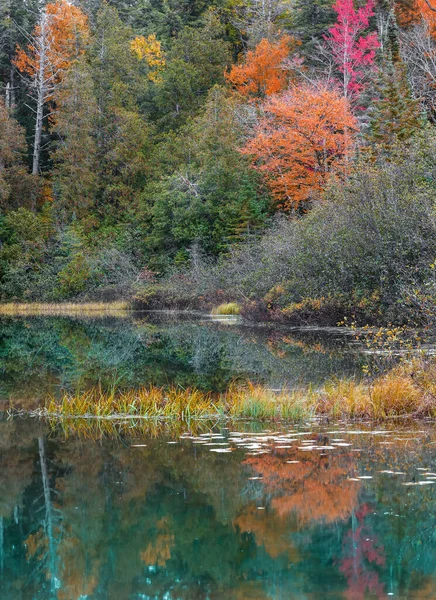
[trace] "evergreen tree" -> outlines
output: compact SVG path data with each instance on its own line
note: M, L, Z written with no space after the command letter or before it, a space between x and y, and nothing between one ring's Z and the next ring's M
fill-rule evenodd
M333 9L334 0L296 0L295 9L294 27L301 39L303 49L311 46L318 41L322 40L323 36L327 34L328 30L334 23L337 16Z
M116 10L105 2L97 17L96 28L89 57L97 106L98 117L95 122L95 132L99 167L100 189L99 205L103 210L104 216L119 219L124 213L118 209L132 206L136 193L144 186L144 176L147 171L145 161L144 150L148 142L148 128L139 110L139 102L149 82L141 64L130 45L135 35L131 28L123 24Z
M37 190L37 184L33 185L33 179L28 175L24 166L23 161L27 147L23 128L18 123L12 116L10 110L5 104L4 100L0 96L0 208L13 209L23 205L34 206L36 202Z
M385 54L382 60L375 88L377 96L371 108L371 115L367 139L370 144L375 146L377 151L381 150L385 153L389 153L396 144L407 142L423 127L423 118L419 106L419 100L413 98L407 75L407 68L400 55L397 24L393 18L390 23L387 37Z
M97 146L95 136L95 124L97 120L98 112L93 83L88 66L82 58L73 67L67 76L58 95L58 109L55 130L60 139L53 157L56 164L54 171L54 186L56 194L56 207L67 216L71 215L82 216L94 203L98 185L98 173Z
M224 40L224 29L216 15L211 11L204 15L201 28L186 27L174 42L168 54L168 61L160 83L152 100L154 116L160 125L168 128L181 126L188 117L196 114L204 102L210 88L214 85L224 83L224 72L230 61L230 44Z

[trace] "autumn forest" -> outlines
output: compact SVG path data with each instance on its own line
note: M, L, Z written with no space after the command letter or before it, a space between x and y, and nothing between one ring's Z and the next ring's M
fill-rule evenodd
M336 323L347 314L365 322L428 323L435 303L436 222L434 212L436 134L436 9L429 0L295 0L168 0L79 0L75 1L3 0L0 9L0 295L1 301L132 300L139 306L188 308L234 302L253 319L272 317L298 322Z

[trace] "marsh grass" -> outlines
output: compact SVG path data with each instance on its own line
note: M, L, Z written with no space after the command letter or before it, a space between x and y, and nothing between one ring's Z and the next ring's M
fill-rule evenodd
M65 395L59 400L51 398L40 415L54 419L71 418L83 419L130 420L131 426L135 419L166 422L174 421L244 419L263 421L275 420L292 421L319 416L354 419L365 418L376 420L399 417L436 417L436 363L417 361L396 368L372 381L334 380L319 389L307 388L290 391L273 391L259 385L233 386L223 394L206 393L196 389L171 388L167 389L154 387L122 392L105 393L97 388L77 395Z
M240 305L234 302L226 303L220 305L212 310L212 315L223 316L235 316L240 314L241 310Z
M0 315L11 316L28 316L49 315L53 316L86 315L94 316L103 315L108 313L121 315L132 309L129 302L119 301L120 302L104 303L100 302L92 303L10 303L0 304Z

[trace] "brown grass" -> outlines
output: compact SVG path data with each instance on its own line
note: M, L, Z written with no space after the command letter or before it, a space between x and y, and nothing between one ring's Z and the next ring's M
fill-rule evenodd
M154 387L109 394L96 389L75 396L66 395L59 400L51 399L40 414L54 419L71 418L124 420L145 419L167 421L178 421L225 419L249 419L262 421L275 420L295 420L318 416L328 416L334 418L366 418L375 420L409 416L413 417L436 416L436 363L415 362L408 365L399 367L373 381L359 382L352 380L341 380L333 381L318 390L310 388L277 392L258 385L249 385L245 387L232 387L225 393L216 395L193 389L163 389Z
M130 302L118 301L120 302L105 303L101 302L91 303L10 303L0 304L0 315L11 316L36 316L40 315L63 316L75 315L96 316L104 314L111 313L122 315L131 309Z

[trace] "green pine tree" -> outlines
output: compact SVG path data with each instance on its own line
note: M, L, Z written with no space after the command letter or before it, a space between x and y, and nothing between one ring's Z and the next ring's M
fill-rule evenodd
M385 54L382 60L377 81L375 85L376 97L372 105L370 122L367 140L374 149L385 154L389 154L393 148L399 144L403 144L412 138L425 124L418 100L414 98L408 81L407 68L400 55L398 31L394 18L392 19L388 31Z

